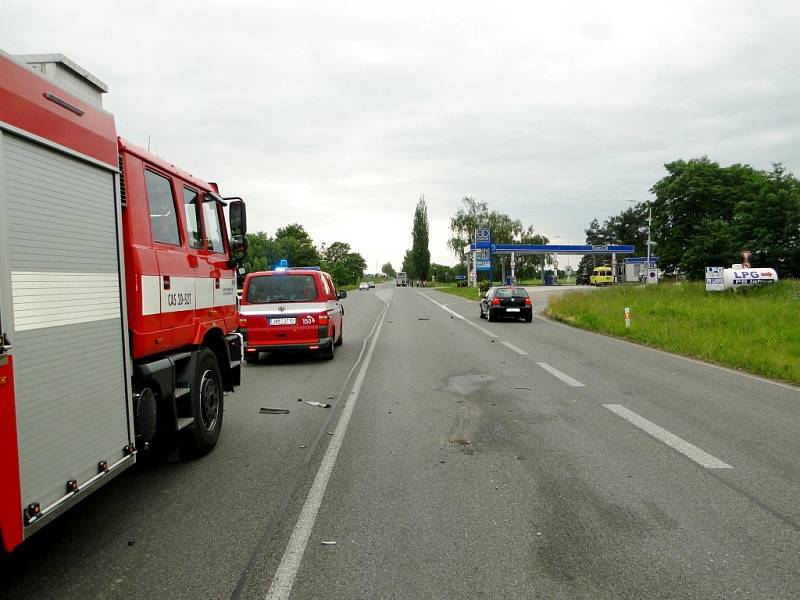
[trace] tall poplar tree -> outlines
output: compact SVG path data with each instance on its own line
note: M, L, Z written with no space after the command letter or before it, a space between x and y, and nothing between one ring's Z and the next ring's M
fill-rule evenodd
M412 242L411 257L413 268L413 277L420 280L428 280L430 276L429 226L426 203L423 195L418 202L415 209L412 232Z

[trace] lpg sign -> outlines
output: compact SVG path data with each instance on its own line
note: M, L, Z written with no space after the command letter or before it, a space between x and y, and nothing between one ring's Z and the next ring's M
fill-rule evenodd
M721 291L725 289L736 288L744 286L769 284L778 281L778 274L773 268L744 268L740 263L731 267L730 269L717 267L707 267L706 272L706 287L707 291ZM721 279L719 276L721 271Z

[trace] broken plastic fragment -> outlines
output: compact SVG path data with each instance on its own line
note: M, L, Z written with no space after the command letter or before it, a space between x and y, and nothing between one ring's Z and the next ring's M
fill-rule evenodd
M335 541L321 541L321 545L337 545L337 542Z
M259 412L261 413L259 414L288 414L291 412L287 409L265 408L262 407Z
M331 405L327 403L323 403L315 401L304 401L307 405L314 406L322 408L327 408Z

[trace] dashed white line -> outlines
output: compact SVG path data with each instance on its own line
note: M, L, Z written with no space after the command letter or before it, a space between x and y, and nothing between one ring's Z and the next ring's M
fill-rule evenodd
M285 551L266 596L266 600L285 600L289 598L298 571L334 466L346 432L379 336L387 312L385 308L376 327L373 338L343 410L338 423L302 509Z
M568 385L572 387L586 387L582 383L560 371L548 364L543 362L537 362L536 364L553 375Z
M497 338L498 336L490 331L468 320L463 316L444 305L434 300L429 296L421 292L417 291L418 294L427 299L452 315L456 318L460 319L466 323L477 329L486 335L492 338Z
M524 356L529 354L525 351L507 341L501 341L501 345L502 344L518 354L522 355Z
M718 469L733 468L732 466L709 454L683 439L673 434L623 406L618 404L603 404L605 408L621 417L665 444L671 447L705 468Z

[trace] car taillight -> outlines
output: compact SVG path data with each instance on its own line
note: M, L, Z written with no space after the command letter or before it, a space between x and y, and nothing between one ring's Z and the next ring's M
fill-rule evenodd
M528 297L526 297L525 300L525 305L528 306L532 305L531 299Z
M318 315L318 323L323 324L321 323L326 323L329 321L329 317L327 312L323 312Z
M500 301L498 298L494 298L491 302L492 305L500 305Z

